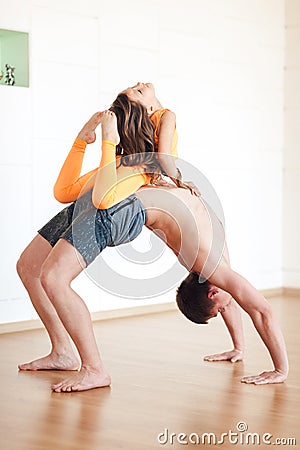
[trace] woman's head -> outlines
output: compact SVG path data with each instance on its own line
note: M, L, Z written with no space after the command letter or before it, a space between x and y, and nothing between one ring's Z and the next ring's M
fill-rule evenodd
M122 91L123 94L127 95L128 99L135 102L142 104L146 109L148 114L150 115L156 110L162 107L160 103L156 97L154 85L151 83L144 83L138 82L137 84Z
M117 147L117 154L122 155L122 159L121 164L129 166L142 166L146 172L148 172L152 181L160 176L160 167L155 153L154 130L154 126L148 115L145 107L140 103L130 100L128 96L124 93L120 93L109 109L115 113L117 118L118 130L120 138L120 143Z

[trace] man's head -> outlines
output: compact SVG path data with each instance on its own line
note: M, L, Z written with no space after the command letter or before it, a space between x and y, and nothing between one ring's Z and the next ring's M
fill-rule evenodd
M226 307L230 304L232 297L226 292L213 285L201 277L195 272L191 272L181 284L177 290L177 294L176 299L179 310L190 320L198 324L206 324L209 319L217 316L218 312L224 312Z

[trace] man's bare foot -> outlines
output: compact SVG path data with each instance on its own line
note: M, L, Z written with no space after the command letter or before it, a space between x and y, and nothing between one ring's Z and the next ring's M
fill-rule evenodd
M75 375L71 378L65 380L57 384L51 386L51 389L55 392L69 392L89 390L91 389L109 386L111 383L111 379L109 375L105 370L96 369L89 369L83 366L80 371Z
M83 140L88 144L94 143L96 139L96 135L95 131L99 124L100 124L103 112L98 112L94 114L84 126L80 132L79 131L78 137Z
M19 370L37 371L38 370L77 370L80 366L79 362L75 355L63 354L65 355L58 355L51 352L49 355L24 364L21 364L18 366Z

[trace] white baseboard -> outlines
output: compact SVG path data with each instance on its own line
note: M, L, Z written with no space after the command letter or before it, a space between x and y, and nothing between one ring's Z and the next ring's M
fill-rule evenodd
M264 296L265 298L269 299L275 297L277 297L283 295L284 291L284 288L282 287L276 287L278 288L262 289L260 291Z
M284 289L283 287L283 295L287 296L300 297L300 288L289 288L285 287Z
M104 320L114 319L148 314L159 313L169 311L173 311L177 309L176 302L169 302L167 303L155 304L133 307L111 310L99 311L91 313L91 317L93 322ZM28 320L24 321L12 322L0 324L0 334L27 331L31 330L44 328L42 323L38 318L33 320Z
M121 318L141 315L157 313L177 310L176 302L169 302L158 304L146 305L128 308L117 309L113 310L99 311L91 313L92 321L97 321ZM42 322L38 319L35 320L30 320L0 324L0 334L19 332L44 328ZM267 298L279 297L283 295L288 296L300 297L300 288L295 288L280 287L276 288L266 289L259 291Z

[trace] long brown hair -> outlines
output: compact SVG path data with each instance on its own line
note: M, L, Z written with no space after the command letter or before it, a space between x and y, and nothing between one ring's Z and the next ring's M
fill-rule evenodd
M150 178L150 183L154 183L161 179L161 170L159 162L157 158L154 137L154 126L147 113L145 106L136 102L129 100L126 94L120 93L109 109L115 113L117 117L118 132L120 137L120 142L117 146L116 151L116 155L122 155L121 164L127 166L141 166Z

